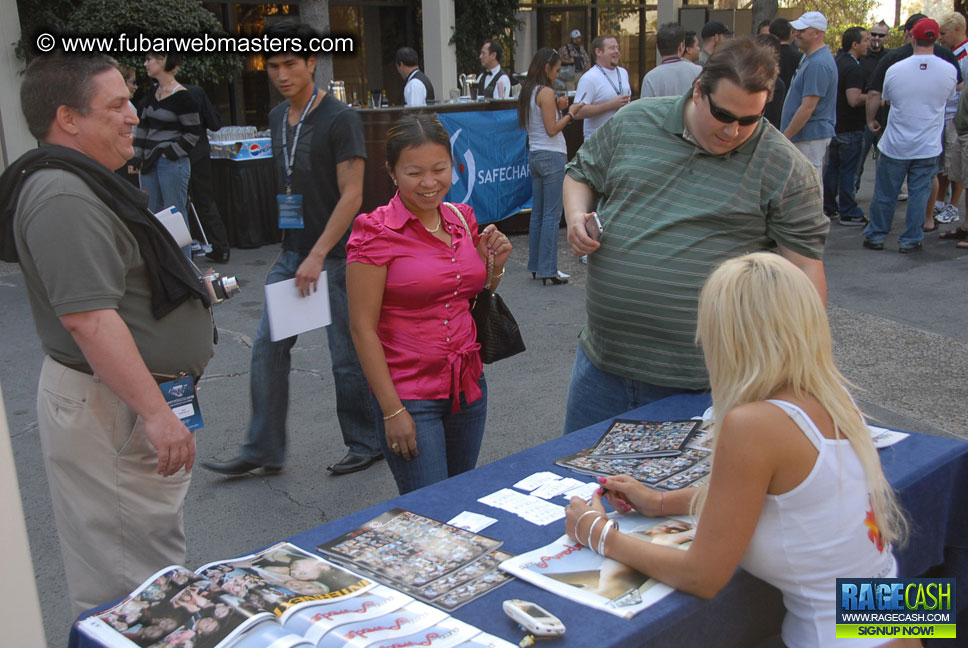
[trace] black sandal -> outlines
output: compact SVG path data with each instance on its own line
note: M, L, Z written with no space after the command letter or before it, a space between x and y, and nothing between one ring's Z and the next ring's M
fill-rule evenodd
M956 229L940 234L939 238L943 240L952 240L963 241L968 239L968 230L960 228L956 228Z

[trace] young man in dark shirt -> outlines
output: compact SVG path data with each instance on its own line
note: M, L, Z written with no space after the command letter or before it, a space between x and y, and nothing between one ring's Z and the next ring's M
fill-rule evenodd
M865 93L877 67L881 59L892 50L883 46L890 34L890 28L882 19L870 29L869 34L870 41L867 54L861 57L860 61L865 77ZM879 135L875 137L865 123L863 145L855 182L855 191L859 188L861 179L863 175L865 162L873 144L879 139ZM877 121L882 124L886 123L887 107L883 105L877 114Z
M802 58L803 54L793 42L794 38L793 31L788 20L784 18L775 18L770 24L769 33L777 37L780 42L780 69L778 77L783 80L785 86L789 88L794 74Z
M363 470L383 456L376 436L376 415L370 404L368 387L350 337L345 282L346 258L345 246L351 224L360 207L366 154L361 120L355 111L314 85L315 58L306 45L316 33L310 27L287 20L275 24L265 31L267 38L298 39L304 43L302 53L269 54L266 61L269 78L286 100L271 111L269 119L279 187L280 227L284 228L282 252L268 274L267 284L292 279L303 298L314 292L325 269L332 321L327 330L340 428L348 451L343 459L327 468L336 475ZM239 457L223 462L206 461L201 465L220 474L241 475L261 467L266 472L279 472L285 459L290 351L297 337L271 341L267 314L264 310L253 344L250 377L252 412L247 441Z
M856 172L863 146L863 135L866 122L864 106L867 98L864 93L865 77L859 60L867 51L869 40L868 32L861 27L849 27L842 36L842 48L836 59L838 78L835 135L828 148L828 160L823 177L824 197L824 210L829 216L839 212L841 225L862 225L866 223L865 215L855 201L855 186Z

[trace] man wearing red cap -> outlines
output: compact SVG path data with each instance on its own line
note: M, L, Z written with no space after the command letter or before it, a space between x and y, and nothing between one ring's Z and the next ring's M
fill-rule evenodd
M887 68L881 98L891 102L890 120L878 145L881 154L878 160L874 194L870 211L870 222L864 231L864 248L882 250L893 219L897 196L903 181L907 177L910 199L907 210L905 228L898 239L900 253L916 252L922 249L924 212L937 166L937 158L941 151L945 104L958 85L954 66L934 56L934 46L940 31L937 22L929 18L921 18L911 28L913 55Z

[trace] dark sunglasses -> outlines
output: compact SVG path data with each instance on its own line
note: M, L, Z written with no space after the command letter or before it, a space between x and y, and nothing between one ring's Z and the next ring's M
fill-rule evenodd
M885 38L889 35L888 34L870 33L870 37L875 38Z
M748 126L758 123L763 116L763 112L757 115L753 116L738 117L727 111L717 106L708 93L705 95L708 101L711 115L720 122L728 124L736 122L741 126Z

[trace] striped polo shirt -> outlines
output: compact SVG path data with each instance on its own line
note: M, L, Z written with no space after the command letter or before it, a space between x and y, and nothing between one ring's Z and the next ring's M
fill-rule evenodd
M597 212L604 225L600 248L589 256L586 296L587 323L580 337L580 345L593 364L607 372L648 383L686 389L703 389L709 384L702 355L695 342L699 290L712 270L723 261L747 253L783 247L812 259L821 259L830 222L822 213L822 193L816 171L783 135L763 118L751 137L735 150L722 155L711 155L695 144L684 128L683 109L692 89L685 96L641 99L620 110L587 141L566 168L569 176L590 186L597 193Z

